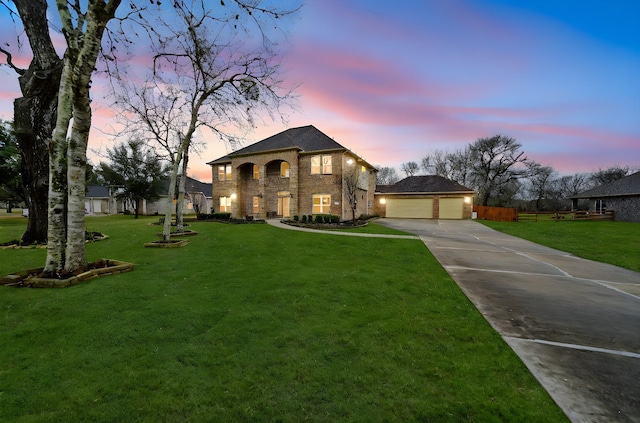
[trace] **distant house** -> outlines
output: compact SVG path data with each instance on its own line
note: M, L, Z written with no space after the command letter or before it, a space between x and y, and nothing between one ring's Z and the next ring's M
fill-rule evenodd
M185 214L210 213L213 206L211 196L212 188L212 184L202 182L187 176L185 187L185 206L184 210ZM170 181L168 177L164 183L158 200L151 202L143 202L141 209L143 214L165 214ZM175 212L175 202L174 200L173 212Z
M212 195L215 212L230 212L234 218L254 217L259 218L288 218L297 215L312 215L323 214L338 215L343 221L352 218L352 206L355 205L355 215L372 214L377 170L366 161L313 126L292 128L207 163L212 167L213 184Z
M117 205L115 199L111 197L109 188L97 185L89 185L87 188L87 192L85 198L85 213L90 214L111 214L117 212Z
M443 177L435 175L427 175L423 176L410 176L392 185L380 185L376 186L374 213L383 217L392 218L452 219L468 219L472 218L473 198L476 194L473 190Z
M594 188L571 197L574 211L577 207L578 200L583 199L589 199L590 205L589 209L599 213L614 210L614 219L617 221L640 222L640 171L613 182Z

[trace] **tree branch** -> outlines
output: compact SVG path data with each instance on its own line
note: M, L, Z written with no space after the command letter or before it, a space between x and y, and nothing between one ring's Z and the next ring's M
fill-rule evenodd
M13 64L12 59L12 54L6 50L4 48L0 47L0 52L4 53L7 57L7 65L9 66L20 75L22 75L27 71L24 69L20 68Z

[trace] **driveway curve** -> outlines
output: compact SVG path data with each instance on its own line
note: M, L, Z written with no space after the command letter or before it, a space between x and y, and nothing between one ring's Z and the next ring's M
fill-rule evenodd
M474 221L459 221L408 219L379 219L381 224L419 236L428 248L486 319L511 347L573 422L640 422L640 273L581 258L496 231Z

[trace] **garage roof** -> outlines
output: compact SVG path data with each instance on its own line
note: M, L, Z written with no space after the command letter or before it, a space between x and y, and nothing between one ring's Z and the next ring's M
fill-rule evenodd
M410 176L392 185L378 185L375 192L382 193L392 194L425 193L474 193L473 190L441 176L435 175L423 175L419 176Z

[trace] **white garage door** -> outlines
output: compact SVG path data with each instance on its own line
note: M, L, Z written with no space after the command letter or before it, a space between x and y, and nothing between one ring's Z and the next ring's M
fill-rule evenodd
M386 217L391 218L433 218L433 199L387 199L386 206Z
M440 198L439 203L439 219L462 219L463 215L464 199L462 198Z

